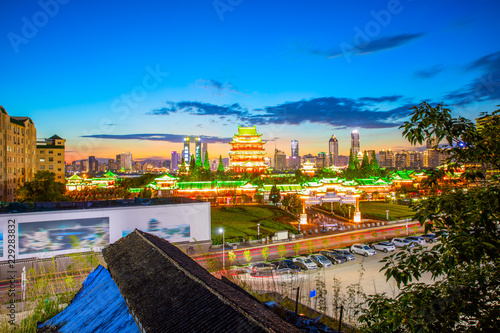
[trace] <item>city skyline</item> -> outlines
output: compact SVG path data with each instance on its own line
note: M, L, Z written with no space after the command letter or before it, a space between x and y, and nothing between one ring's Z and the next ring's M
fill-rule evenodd
M66 162L88 158L112 158L121 152L131 151L136 159L170 159L172 151L182 152L184 137L201 137L201 143L208 143L209 158L228 157L231 139L240 126L256 125L266 142L267 157L273 156L275 147L289 154L291 140L299 140L301 155L329 152L328 140L334 135L338 140L338 155L349 155L350 133L355 129L360 132L361 150L414 149L402 137L398 126L407 119L409 108L422 102L446 102L456 115L474 120L481 111L496 111L500 93L500 44L491 38L500 32L500 26L496 17L500 4L494 1L366 1L354 3L319 1L313 4L300 2L208 2L194 1L167 3L125 1L120 4L76 1L4 2L0 16L2 20L0 49L3 54L0 103L11 116L25 116L33 118L39 139L57 134L66 140Z

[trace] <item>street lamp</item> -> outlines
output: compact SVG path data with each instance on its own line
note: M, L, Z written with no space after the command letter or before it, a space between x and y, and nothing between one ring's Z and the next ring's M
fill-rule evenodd
M388 222L389 220L389 210L386 210L386 218Z
M219 233L222 233L223 239L222 255L223 263L223 269L225 269L225 245L224 230L225 229L221 228L219 229Z
M260 223L257 223L257 240L259 238L260 234Z

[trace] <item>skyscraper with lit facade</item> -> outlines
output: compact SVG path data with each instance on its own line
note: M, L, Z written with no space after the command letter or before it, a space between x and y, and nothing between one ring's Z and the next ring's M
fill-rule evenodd
M185 137L184 140L184 146L182 154L182 157L187 165L190 161L190 139L189 137Z
M176 151L171 151L171 163L170 169L173 170L177 170L178 168L178 164L180 164L180 154Z
M201 142L201 138L197 137L195 139L195 159L198 160L198 159L202 160L203 158L202 153Z
M249 127L238 126L238 133L234 135L233 139L230 143L231 147L229 154L230 161L229 166L232 171L239 173L247 172L252 173L262 173L268 168L264 161L266 153L263 146L266 142L262 140L262 134L257 133L255 126Z
M351 147L353 155L354 156L360 153L360 144L359 133L357 130L353 130L351 133Z
M338 141L335 135L332 135L332 136L329 141L329 165L332 166L339 166L338 159Z
M299 155L299 144L298 140L291 140L291 154L292 158L294 156L298 157Z

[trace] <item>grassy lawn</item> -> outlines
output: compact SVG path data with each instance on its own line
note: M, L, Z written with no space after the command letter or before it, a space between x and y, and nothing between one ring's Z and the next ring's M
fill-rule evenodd
M289 213L270 205L246 206L242 205L240 206L233 206L211 207L211 229L213 244L222 244L222 236L217 230L222 227L225 231L225 237L228 242L233 242L240 241L244 238L248 240L257 238L257 223L260 223L260 236L273 235L275 231L284 230L288 230L297 233L296 229L288 223L295 221L294 217Z
M389 216L390 220L397 220L414 216L415 212L405 205L396 204L383 202L369 201L361 201L360 204L360 209L363 217L365 217L363 214L366 214L369 219L371 214L375 218L386 220L386 210L389 210Z

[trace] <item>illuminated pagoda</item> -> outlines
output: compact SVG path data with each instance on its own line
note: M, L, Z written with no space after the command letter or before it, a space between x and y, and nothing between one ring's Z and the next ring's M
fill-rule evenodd
M249 127L238 126L238 134L235 134L232 141L230 142L231 148L229 152L230 161L229 165L230 169L237 173L242 173L246 172L253 173L262 173L267 169L267 165L264 162L264 158L266 154L263 146L266 142L262 140L262 134L257 133L255 126Z

